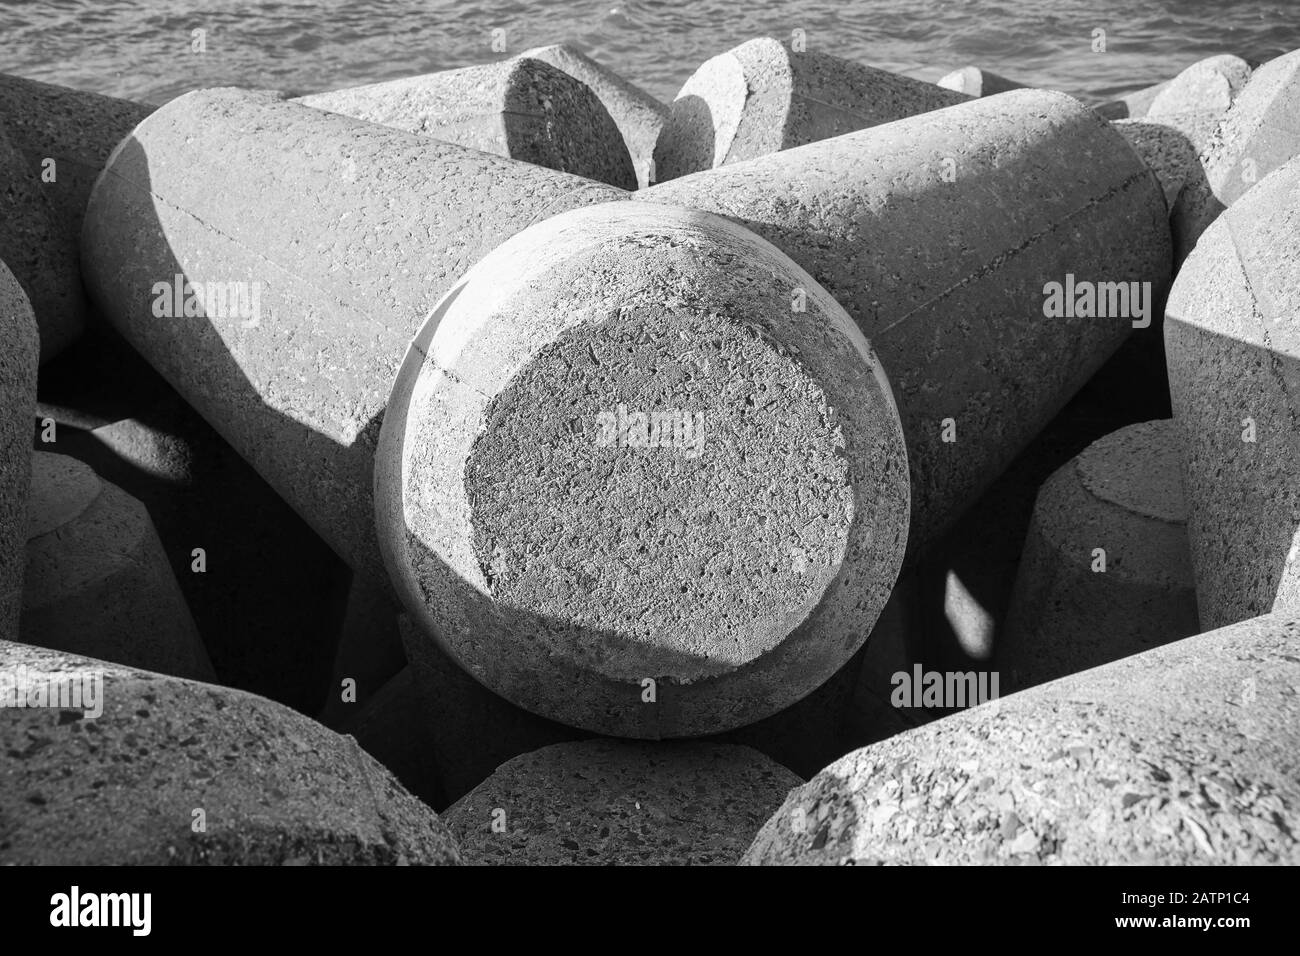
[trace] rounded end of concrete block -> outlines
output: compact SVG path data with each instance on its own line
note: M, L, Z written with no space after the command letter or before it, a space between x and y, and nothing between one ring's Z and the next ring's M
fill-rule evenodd
M29 503L28 541L66 526L86 511L102 491L102 484L91 468L77 459L64 455L34 451L32 458L32 473Z

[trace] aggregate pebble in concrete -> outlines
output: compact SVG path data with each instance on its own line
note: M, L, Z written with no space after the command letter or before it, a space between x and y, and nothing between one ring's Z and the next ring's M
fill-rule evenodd
M598 739L550 746L508 761L481 785L446 812L445 819L461 846L467 865L735 865L757 829L801 778L748 747L698 743L641 743Z
M28 299L21 286L4 262L0 260L0 331L4 344L0 351L0 640L16 636L22 598L27 532L27 501L31 478L31 451L29 423L35 407L39 345L39 333Z
M132 344L354 569L384 580L375 540L371 485L375 443L392 382L411 337L442 295L474 261L531 222L562 210L626 195L620 190L570 175L279 100L275 95L218 89L186 94L154 113L116 152L89 205L82 252L88 287L106 316ZM202 288L211 303L221 291L258 295L258 309L202 308L203 297L168 292L177 275ZM180 299L185 314L169 316Z
M86 304L76 258L76 245L58 225L45 191L56 189L56 184L43 184L39 173L9 141L4 123L0 120L0 257L15 273L28 296L40 330L42 362L54 356L79 335L84 322Z
M1300 864L1300 658L1295 657L1300 621L1275 615L1190 638L973 708L847 755L790 795L744 855L746 864L1070 864Z
M14 643L0 641L0 680L9 685L26 676L27 702L35 701L36 676L102 675L102 715L63 706L0 707L0 864L40 865L311 864L457 864L460 857L453 837L434 812L409 794L349 737L339 736L290 709L251 694Z
M654 150L655 181L661 183L689 174L749 159L963 102L970 97L932 84L820 53L794 52L772 38L759 38L745 43L704 63L686 82L675 99Z
M584 84L546 62L524 55L509 60L300 97L295 101L305 105L592 179L622 188L635 189L638 181L622 133L595 93Z
M1165 328L1169 380L1174 416L1187 435L1186 474L1190 539L1202 625L1216 627L1275 610L1300 610L1300 347L1300 158L1269 175L1243 196L1206 231L1182 268L1168 300Z
M910 548L928 542L959 514L1037 433L1132 331L1132 317L1045 317L1046 282L1066 283L1068 274L1094 283L1150 282L1148 307L1154 314L1170 278L1171 242L1160 185L1121 136L1097 115L1064 93L1023 90L1001 94L665 183L639 193L637 198L700 208L732 218L766 238L800 264L848 310L882 359L902 415L913 479Z
M1052 475L1040 490L1021 559L1007 623L996 643L1002 694L1096 666L1199 632L1182 481L1183 441L1175 422L1164 420L1128 426L1096 442Z
M669 113L668 106L606 67L592 59L569 43L527 50L520 56L544 61L585 84L600 100L620 130L636 171L638 187L645 188L653 181L652 170L653 151L661 128Z
M95 475L85 464L71 457L38 451L33 454L27 563L19 636L24 643L114 661L122 664L198 680L216 680L210 660L148 514L140 502Z
M951 72L939 80L936 85L970 96L977 97L989 96L1015 89L1025 88L1026 84L1015 81L990 71L973 66L966 66Z
M417 337L393 389L376 462L376 512L387 568L408 613L478 680L533 713L598 732L650 738L719 732L765 717L807 695L839 669L865 640L897 576L907 535L906 456L888 384L870 347L847 314L810 276L770 244L719 216L656 204L621 202L574 210L538 224L502 244L467 273ZM670 424L647 426L650 413L670 415ZM791 308L794 289L803 289L802 310Z

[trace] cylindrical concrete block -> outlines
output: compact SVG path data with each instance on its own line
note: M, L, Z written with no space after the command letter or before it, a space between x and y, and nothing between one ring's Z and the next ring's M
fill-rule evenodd
M1250 78L1251 68L1245 60L1229 53L1202 59L1184 70L1160 90L1152 100L1147 111L1148 118L1192 112L1206 112L1222 116Z
M1300 622L1275 615L1193 637L973 708L850 754L792 793L761 831L743 860L749 864L952 864L1011 863L1083 865L1116 864L1300 864L1300 694L1300 659L1295 654Z
M1095 111L1102 117L1111 120L1130 118L1144 118L1148 113L1152 103L1173 81L1167 80L1161 83L1146 87L1124 95L1115 100L1096 106Z
M356 716L358 711L405 667L407 663L398 627L399 609L386 582L378 584L363 576L353 575L349 589L329 686L325 702L318 719L329 727L337 727Z
M654 151L655 182L665 182L688 174L746 160L963 102L970 97L929 83L819 53L793 52L775 39L759 37L705 62L686 82L675 99Z
M639 203L606 203L553 217L511 238L478 263L444 299L413 343L390 397L376 461L376 515L387 568L407 609L443 648L487 686L534 713L598 732L649 738L718 732L762 718L803 697L837 671L865 640L897 577L907 533L908 485L905 450L888 384L867 342L841 307L802 269L767 242L726 220L697 211ZM790 311L793 288L806 289L803 311Z
M974 97L981 97L994 95L1012 90L1025 88L1025 84L1009 79L993 72L973 66L966 66L947 74L936 82L938 86Z
M504 61L305 96L295 100L305 105L596 180L622 188L635 189L638 181L619 128L592 89L546 62L524 55Z
M1166 419L1129 426L1100 439L1054 473L1040 490L1021 558L1006 627L995 644L1003 694L1083 670L1199 632L1182 481L1183 442L1176 424Z
M4 262L0 260L0 361L0 640L16 637L22 600L32 455L30 425L36 402L37 369L40 344L37 326L26 294Z
M66 456L36 451L33 456L26 573L20 634L24 643L103 659L196 680L215 681L212 666L148 514L140 502L97 477L85 464Z
M447 827L350 738L336 735L293 710L255 695L14 643L0 642L0 694L9 696L0 714L0 839L0 864L80 866L113 865L458 864L461 856Z
M482 784L447 811L445 818L470 865L735 865L761 825L791 789L803 782L796 775L748 747L695 743L656 744L595 740L553 745L507 762Z
M1169 280L1170 235L1160 186L1133 150L1097 115L1064 93L1025 90L1001 94L673 181L639 193L637 198L700 208L734 218L785 251L844 305L878 353L891 379L902 416L913 478L912 548L930 540L988 485L1122 342L1136 323L1149 322Z
M525 51L521 56L545 61L588 86L600 100L620 130L636 171L638 186L643 189L652 182L652 156L659 133L669 113L668 106L569 44L561 44Z
M132 344L354 568L383 581L374 532L371 471L382 412L409 340L453 281L490 249L535 220L568 208L623 196L624 192L581 178L280 100L272 95L225 89L186 94L157 111L120 145L92 198L86 219L83 258L88 286L105 314Z
M56 184L43 184L40 174L8 140L4 123L0 120L0 258L11 268L26 292L37 321L41 342L41 362L51 358L77 337L84 324L86 304L77 263L75 241L59 226L44 192Z
M1165 338L1173 413L1186 435L1186 490L1189 508L1189 533L1202 625L1213 628L1275 610L1300 610L1300 159L1295 159L1260 182L1206 231L1184 265L1170 294L1166 313Z

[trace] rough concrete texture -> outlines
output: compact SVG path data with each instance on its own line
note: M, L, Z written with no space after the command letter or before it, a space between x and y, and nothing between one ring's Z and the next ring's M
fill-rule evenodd
M280 497L113 329L99 323L63 354L41 368L34 448L71 456L87 463L96 474L145 504L220 681L273 699L313 715L324 703L352 572Z
M349 587L329 688L319 719L327 726L336 727L353 717L375 695L407 665L398 626L399 608L388 584L379 585L362 576L354 575ZM344 687L344 681L352 681L351 687Z
M1242 58L1229 54L1222 54L1201 60L1184 70L1166 85L1161 88L1148 107L1147 116L1152 119L1164 115L1174 115L1190 112L1206 112L1222 116L1245 86L1251 75L1250 65Z
M870 347L844 310L808 274L770 244L719 216L655 204L623 202L572 210L519 233L479 262L437 308L415 340L394 387L376 461L376 514L385 562L404 606L440 646L485 685L534 713L597 732L651 738L719 732L760 719L807 695L842 666L865 640L896 579L907 535L907 461L890 389ZM801 312L790 308L794 289L804 290Z
M660 131L669 113L668 106L569 44L562 44L526 50L521 56L546 62L588 86L600 100L620 130L636 171L638 187L644 188L653 181L652 168L653 151Z
M0 259L0 331L4 344L0 349L0 640L16 637L22 599L27 531L27 500L31 479L31 449L28 423L35 407L39 345L38 329L27 297L18 281Z
M655 181L662 183L685 175L765 155L966 101L968 96L925 82L820 53L794 52L772 38L758 38L705 62L685 83L673 103L654 150Z
M1185 263L1169 297L1164 328L1173 414L1187 435L1185 474L1191 547L1202 625L1216 627L1275 610L1300 610L1300 346L1300 161L1300 157L1272 173L1237 201L1206 231Z
M702 743L639 743L600 739L550 746L508 761L481 785L446 812L446 822L460 842L467 865L735 865L759 827L801 778L750 748Z
M1185 194L1177 214L1185 223L1182 228L1195 240L1220 214L1269 173L1300 153L1300 49L1268 62L1256 69L1220 122L1201 155L1209 183L1209 190Z
M947 74L936 82L938 86L974 97L990 96L1016 89L1025 88L1025 84L1012 80L995 73L973 66L966 66Z
M84 324L86 304L76 259L76 246L60 227L44 193L57 185L42 183L39 173L7 139L4 123L0 120L0 257L14 272L27 295L37 320L41 341L41 362L54 356L76 338Z
M1040 491L1022 555L1006 627L997 638L996 656L1002 694L1094 667L1199 632L1181 473L1183 442L1175 422L1164 420L1131 425L1098 441L1052 475Z
M1025 90L1005 93L666 183L638 194L637 198L699 208L731 217L771 241L814 276L851 314L886 366L902 416L914 486L910 547L923 545L954 519L1038 432L1131 332L1133 318L1045 317L1046 282L1066 283L1068 274L1090 282L1151 282L1148 306L1161 302L1171 269L1170 233L1160 186L1136 154L1103 119L1064 93Z
M1294 654L1300 621L1267 616L1177 642L974 708L850 754L795 791L763 828L743 859L748 864L930 863L939 864L1300 864L1300 693L1300 660Z
M544 61L524 55L509 60L300 97L295 101L313 107L592 179L622 188L635 189L638 183L632 161L618 126L595 93L586 85Z
M145 507L120 489L99 480L85 464L71 457L37 451L32 458L29 537L20 636L25 643L110 660L127 665L198 680L216 680L204 646Z
M116 151L90 202L82 247L88 288L106 316L147 359L354 569L383 580L375 538L371 486L375 442L392 381L411 337L450 285L478 258L535 220L576 206L622 197L622 191L570 175L284 101L270 94L220 89L186 94L156 112ZM178 274L203 295L168 293ZM178 298L188 306L173 319Z
M96 699L103 709L52 706L0 707L0 815L0 864L76 865L277 864L457 864L460 855L447 827L348 737L339 736L290 709L251 694L14 643L0 642L0 683L25 687L29 704L48 674L66 688L65 676L103 677Z

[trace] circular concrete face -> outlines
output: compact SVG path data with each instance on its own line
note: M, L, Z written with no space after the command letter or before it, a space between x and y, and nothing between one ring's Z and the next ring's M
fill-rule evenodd
M1158 420L1129 426L1108 435L1090 445L1075 460L1080 483L1095 497L1131 512L1168 522L1181 524L1187 521L1181 469L1181 446L1177 425L1171 420Z
M797 701L836 671L864 640L894 584L905 543L908 499L905 453L889 387L865 340L831 297L777 249L724 219L672 207L613 202L553 218L520 234L485 259L445 298L413 345L390 400L375 468L380 543L402 599L429 635L483 683L527 709L589 730L645 737L703 734L750 722Z
M101 492L100 480L90 467L78 460L64 455L37 452L32 455L32 473L27 536L30 540L65 526L85 512Z

